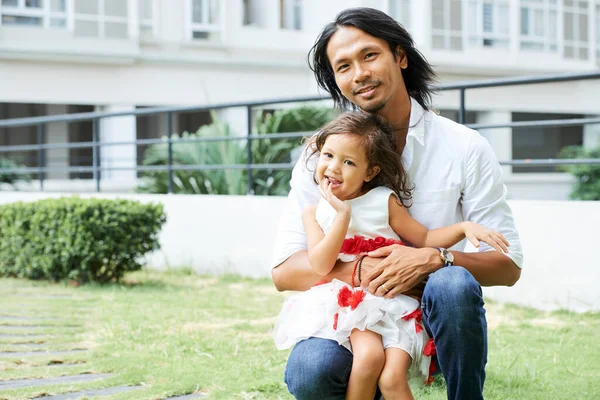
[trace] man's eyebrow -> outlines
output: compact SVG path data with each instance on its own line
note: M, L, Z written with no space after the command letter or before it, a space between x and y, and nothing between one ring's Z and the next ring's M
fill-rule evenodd
M372 45L368 45L359 50L357 54L362 54L375 50L380 50L379 48ZM339 58L334 58L334 62L331 64L334 66L339 64L343 62L347 62L349 58L349 57L345 55Z

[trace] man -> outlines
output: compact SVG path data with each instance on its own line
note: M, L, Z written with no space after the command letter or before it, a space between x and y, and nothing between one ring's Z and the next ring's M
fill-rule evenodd
M486 286L501 285L512 286L520 277L522 253L511 212L506 202L506 189L502 181L501 169L488 142L476 132L437 115L429 110L430 88L435 76L431 67L415 47L409 34L389 16L375 9L357 8L341 12L332 23L326 25L310 52L313 70L320 86L329 92L338 107L351 106L382 116L394 127L398 148L410 180L415 186L410 214L430 229L466 220L472 221L501 232L510 243L509 254L500 254L483 244L477 253L463 253L464 244L451 249L413 248L395 245L374 251L363 262L363 286L376 295L390 297L403 293L422 297L423 321L437 348L437 362L446 381L449 399L482 399L487 357L487 328L480 284ZM294 169L287 209L280 226L274 257L273 280L278 290L306 290L321 278L313 272L308 260L301 216L303 208L318 201L319 192L302 158ZM285 376L289 390L298 399L344 399L352 361L351 353L333 341L311 338L297 344L290 355ZM328 277L350 282L351 265L339 262Z

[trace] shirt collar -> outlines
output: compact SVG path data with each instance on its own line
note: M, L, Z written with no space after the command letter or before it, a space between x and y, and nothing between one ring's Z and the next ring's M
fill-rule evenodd
M407 142L410 137L419 142L424 147L425 124L424 117L426 112L423 108L415 99L411 97L411 108L409 126L407 136Z

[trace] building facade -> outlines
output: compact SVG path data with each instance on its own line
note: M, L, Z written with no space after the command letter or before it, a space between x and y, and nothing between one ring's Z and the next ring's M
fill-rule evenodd
M306 63L306 55L323 25L332 20L339 11L352 6L377 7L395 18L411 32L419 49L434 66L442 84L511 76L590 72L600 67L600 0L127 0L0 0L0 119L91 111L128 111L139 107L213 104L311 95L319 93L313 76ZM574 118L600 115L600 81L589 81L469 90L466 95L467 123L503 123L543 119ZM492 144L500 160L554 157L563 146L571 144L600 145L600 125L582 127L533 129L495 129L482 132ZM573 178L552 168L504 167L511 198L567 199ZM107 142L159 137L166 132L164 117L115 117L101 121L100 140ZM91 142L92 123L49 123L45 137L49 143ZM144 148L131 145L105 147L101 154L102 166L131 166L139 163ZM47 150L46 167L91 166L91 149ZM0 129L0 146L38 143L35 127ZM174 132L193 131L212 119L208 113L179 113L174 118ZM445 115L456 118L459 101L458 92L448 91L435 97L433 106ZM246 110L233 108L218 112L241 134L245 134ZM136 171L115 171L103 174L103 179L131 185L136 179ZM46 177L64 185L69 178L90 179L90 174L64 172L56 169ZM10 154L29 166L38 166L35 151Z

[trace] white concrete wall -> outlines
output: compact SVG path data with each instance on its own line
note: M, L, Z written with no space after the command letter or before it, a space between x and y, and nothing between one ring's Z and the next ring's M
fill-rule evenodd
M157 268L191 267L198 272L216 274L231 273L254 277L270 277L270 258L277 222L286 202L284 197L234 196L144 195L96 195L82 194L81 197L130 198L145 202L159 202L164 204L168 220L160 236L161 250L148 257L148 265ZM577 311L600 310L600 262L597 256L597 228L600 224L600 202L522 201L510 201L521 237L525 258L525 263L521 279L514 287L484 288L487 298L503 302L509 302L544 309L567 309ZM62 194L3 192L0 196L0 204L19 200L32 201L49 197L58 197Z

